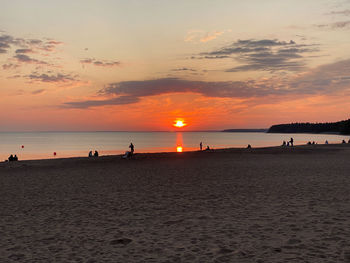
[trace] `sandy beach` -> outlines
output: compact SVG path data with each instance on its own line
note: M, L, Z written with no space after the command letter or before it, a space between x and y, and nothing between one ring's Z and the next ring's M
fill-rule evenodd
M117 156L26 161L0 163L0 262L230 262L350 262L350 144L340 145L326 145L300 146L292 148L230 149L205 152L138 154L131 160L124 160Z

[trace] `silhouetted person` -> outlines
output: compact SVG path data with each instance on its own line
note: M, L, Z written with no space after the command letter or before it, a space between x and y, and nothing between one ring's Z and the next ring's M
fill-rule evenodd
M346 144L345 140L342 140L343 145L345 142Z
M135 153L134 152L134 147L133 143L130 143L129 147L131 151L131 154Z
M89 151L88 157L92 157L93 156L92 151Z
M100 156L99 155L98 151L95 150L94 155L96 157Z
M11 154L8 159L10 161L14 161L14 158L12 154Z
M286 146L286 141L283 141L282 146Z
M314 142L313 140L312 145L315 145L315 141Z
M290 142L288 141L286 146L290 146Z
M328 140L327 141L326 139L325 144L328 144Z
M251 149L251 145L249 144L248 143L247 149Z
M294 141L292 137L290 140L290 145L293 146L293 143Z
M13 161L18 161L18 158L16 154L13 158Z
M208 145L206 148L206 151L209 151L210 149L210 147Z
M311 141L310 140L307 144L307 145L311 145Z
M200 142L200 151L202 151L202 142Z

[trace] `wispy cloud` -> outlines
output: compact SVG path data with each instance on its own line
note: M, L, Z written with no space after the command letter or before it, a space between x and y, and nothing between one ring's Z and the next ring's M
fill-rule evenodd
M256 71L260 70L271 71L283 70L294 71L304 68L305 63L303 54L317 51L318 50L315 45L297 44L294 40L286 41L281 41L274 39L265 39L259 40L249 39L247 40L239 40L228 46L209 52L204 52L192 57L194 59L217 59L232 58L243 65L228 69L227 72L248 71Z
M231 30L216 31L208 32L201 30L191 30L187 32L187 33L184 40L186 42L202 42L204 43L215 39L220 36L226 32L228 32Z
M319 24L315 26L322 29L334 29L332 30L339 29L349 29L350 27L350 20L345 20L347 21L340 21L327 24Z
M105 61L97 60L92 58L89 58L79 61L83 64L90 64L95 66L104 67L111 67L120 66L121 63L118 61Z
M336 11L333 11L327 14L331 15L339 15L350 16L350 10L348 9L344 10Z

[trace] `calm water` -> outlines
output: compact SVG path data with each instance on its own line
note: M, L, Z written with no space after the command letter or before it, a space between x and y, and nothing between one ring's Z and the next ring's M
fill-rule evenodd
M10 133L4 132L0 132L0 160L6 160L10 154L17 154L20 160L31 159L54 158L87 156L89 151L98 150L101 155L121 154L128 150L128 147L131 141L135 146L135 152L176 152L179 146L184 151L199 150L199 144L202 140L204 149L208 145L212 148L241 147L245 147L250 143L252 147L275 146L280 145L283 140L288 140L293 136L295 145L304 144L308 141L314 141L320 143L324 143L326 139L331 143L340 143L344 138L347 142L350 136L305 134L279 134L257 133L235 133L213 132L14 132ZM56 151L56 156L52 155Z

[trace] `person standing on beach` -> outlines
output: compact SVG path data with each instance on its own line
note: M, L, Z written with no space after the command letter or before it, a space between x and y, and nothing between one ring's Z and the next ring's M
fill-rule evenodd
M200 142L200 151L202 151L202 142Z
M133 143L130 143L129 147L131 151L131 156L134 152L134 147Z
M290 140L290 145L293 146L293 143L294 141L292 137Z

